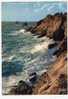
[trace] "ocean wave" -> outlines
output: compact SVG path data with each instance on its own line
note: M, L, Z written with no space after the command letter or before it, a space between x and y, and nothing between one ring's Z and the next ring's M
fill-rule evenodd
M13 31L9 34L7 35L13 36L17 36L22 34L27 35L31 34L29 33L31 32L26 32L26 30L24 29L19 29L21 30Z
M7 42L5 43L12 42L9 44L9 48L11 45L11 49L14 42L15 43L12 50L11 51L11 52L5 54L7 55L3 55L3 66L2 70L3 76L3 95L4 93L8 93L8 92L11 88L11 86L15 85L19 82L18 81L22 80L26 80L28 77L29 73L34 71L38 73L39 75L44 72L44 68L46 72L48 67L52 62L54 62L56 58L51 55L53 54L49 52L51 51L52 52L51 50L50 49L48 53L48 45L54 41L48 39L47 37L37 38L37 36L32 36L29 31L27 33L25 29L21 29L16 31L11 31L11 33L6 34L8 37L9 38L8 34L9 35L11 35L10 37L11 38L7 40L9 41L5 41ZM20 46L16 44L21 44ZM11 41L9 40L11 39Z
M48 48L48 46L50 42L46 42L45 40L45 42L35 45L33 49L31 49L31 53L35 53L39 51L41 51Z
M4 58L4 55L2 61L5 62L3 61L10 62L14 59L13 58L17 57L14 55L10 55L12 56L5 56Z

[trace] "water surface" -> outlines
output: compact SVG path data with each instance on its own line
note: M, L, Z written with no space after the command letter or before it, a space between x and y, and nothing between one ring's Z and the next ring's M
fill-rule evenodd
M54 41L52 40L48 40L50 39L45 37L41 38L37 38L37 36L33 36L30 31L26 31L26 30L22 24L17 25L14 23L3 23L2 30L2 74L3 80L2 78L3 82L2 81L3 89L3 93L7 93L13 85L17 84L19 80L24 79L22 80L26 80L28 77L29 72L33 72L34 71L38 73L39 74L43 71L45 70L45 72L54 61L55 61L56 57L51 54L56 50L56 48L52 49L48 49L48 44L52 43Z

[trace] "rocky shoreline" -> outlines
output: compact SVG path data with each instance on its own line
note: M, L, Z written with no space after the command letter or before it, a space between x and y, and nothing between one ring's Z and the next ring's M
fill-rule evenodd
M18 85L14 86L13 87L8 94L9 95L14 95L12 94L19 95L35 95L56 94L67 94L67 13L57 13L53 15L48 15L47 17L40 21L39 21L35 27L29 29L34 35L38 35L38 37L42 37L45 36L49 37L49 38L54 40L56 42L53 44L49 45L49 48L54 48L56 45L58 48L58 50L57 50L52 54L57 56L56 62L51 66L52 67L48 69L46 73L45 71L39 78L36 73L31 74L31 79L28 80L32 83L30 84L29 84L24 81L23 80L19 81Z

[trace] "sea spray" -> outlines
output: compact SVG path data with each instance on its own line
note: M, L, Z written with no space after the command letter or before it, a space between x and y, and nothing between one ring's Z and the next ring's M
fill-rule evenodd
M19 29L21 30L12 31L8 32L8 31L5 33L3 33L4 37L3 35L3 69L2 69L5 74L4 76L3 74L3 87L2 85L3 89L3 94L7 94L8 92L11 88L11 86L13 86L17 84L19 82L17 81L23 80L25 81L28 77L28 75L30 71L34 71L38 73L39 76L43 71L44 73L44 68L45 70L46 71L49 65L55 61L56 57L53 57L53 56L50 51L51 51L51 49L48 53L48 45L54 41L52 40L48 40L50 39L45 37L39 38L36 37L38 36L33 36L30 32L25 30L26 29ZM10 68L15 68L15 73L12 72L14 71L12 71L9 73L8 74L9 69L12 69ZM21 70L20 72L18 68L18 66ZM4 64L5 62L6 64L6 65ZM6 75L7 73L7 77ZM52 57L49 57L50 56Z

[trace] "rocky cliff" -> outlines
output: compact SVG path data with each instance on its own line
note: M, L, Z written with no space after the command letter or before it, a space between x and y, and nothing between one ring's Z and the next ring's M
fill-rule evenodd
M53 54L57 56L57 60L56 61L47 72L48 73L43 73L38 81L34 86L33 90L33 94L66 94L67 92L67 15L65 12L64 14L60 13L57 13L53 15L49 15L44 19L39 22L36 27L32 29L32 33L37 34L35 35L39 35L38 37L46 36L53 39L56 42L53 44L49 45L49 48L54 48L52 47L57 46L58 48L59 49L55 52Z
M56 36L58 36L59 35L58 31L62 32L60 31L64 32L64 34L62 33L60 33L60 35L64 36L65 33L66 36L67 25L66 21L67 23L67 16L66 18L67 14L66 13L62 14L64 13L57 13L53 15L49 15L45 18L37 23L37 25L32 29L31 30L32 33L38 35L39 35L39 37L45 36L45 35L50 38L53 38L54 34L55 34L56 34ZM57 32L57 34L56 33L54 32ZM54 38L54 39L55 39L56 38Z

